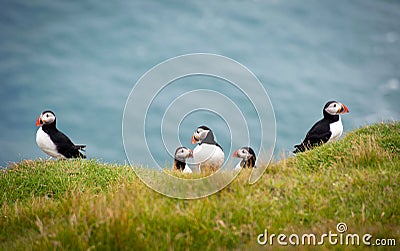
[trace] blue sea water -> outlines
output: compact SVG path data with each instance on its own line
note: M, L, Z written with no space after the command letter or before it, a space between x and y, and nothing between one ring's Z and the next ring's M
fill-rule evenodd
M137 1L0 1L0 116L0 166L5 166L8 162L46 157L35 144L35 120L44 109L51 109L56 113L58 128L65 133L76 143L88 145L87 156L109 162L125 163L126 157L122 141L122 120L125 103L136 81L152 67L169 58L189 53L215 53L234 59L244 65L258 77L268 93L275 111L277 131L275 153L291 150L304 136L306 132L322 115L322 108L325 102L333 99L341 101L349 107L350 113L342 116L345 132L369 123L400 119L400 2L371 0L341 1L318 0L302 1ZM190 145L192 126L189 115L182 125L182 141ZM217 137L222 145L229 145L227 126L221 121ZM206 113L199 113L196 119L200 121L219 121ZM160 149L152 149L155 153L165 151L160 142ZM167 97L159 106L164 108L168 95L164 93ZM165 110L159 109L160 117ZM221 93L230 91L221 89Z

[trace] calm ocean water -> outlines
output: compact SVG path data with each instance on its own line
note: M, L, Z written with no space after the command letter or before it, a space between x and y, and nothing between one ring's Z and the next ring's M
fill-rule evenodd
M45 156L35 144L35 120L44 109L51 109L56 113L58 128L65 133L76 143L88 144L87 156L109 162L125 163L126 159L122 141L122 118L125 102L134 84L147 70L166 59L188 53L203 52L219 54L234 59L249 68L261 81L269 95L275 111L277 131L275 153L291 150L303 137L312 124L322 116L322 107L326 101L334 99L341 101L349 107L350 113L343 116L345 132L375 121L400 120L400 1L361 0L353 1L210 1L68 1L1 1L0 20L0 103L1 122L0 127L0 167L11 161L37 158ZM182 141L189 145L193 125L188 121L182 124ZM217 137L222 145L229 145L227 126L221 122ZM205 123L219 120L206 113L199 113L196 119ZM167 96L158 106L162 108L170 102ZM160 140L160 149L152 149L156 152L164 151ZM221 88L220 93L230 92ZM159 109L162 117L164 109Z

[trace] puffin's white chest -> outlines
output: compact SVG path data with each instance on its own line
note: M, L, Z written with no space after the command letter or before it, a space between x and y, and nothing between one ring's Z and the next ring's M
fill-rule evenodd
M39 147L43 151L50 156L56 158L65 158L64 156L59 153L58 153L56 145L52 142L50 136L42 130L42 127L40 127L37 132L36 137L36 142Z
M189 164L186 164L184 170L181 172L186 173L192 173L192 171L188 165Z
M336 122L330 124L330 130L332 134L328 142L336 141L342 135L343 131L343 125L341 121L341 119L339 116L339 120Z
M242 161L242 160L236 165L234 170L236 171L241 170L244 164Z
M193 162L197 164L204 165L214 166L218 167L222 166L222 165L224 161L224 154L221 148L215 145L203 143L204 144L198 145L197 145L193 151Z

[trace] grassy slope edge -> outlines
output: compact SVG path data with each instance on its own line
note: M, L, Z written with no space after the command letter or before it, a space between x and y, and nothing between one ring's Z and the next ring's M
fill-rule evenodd
M212 249L255 249L259 247L256 241L257 235L267 228L270 233L310 233L321 234L336 230L336 224L343 221L347 224L349 233L370 233L376 238L395 238L400 242L400 122L370 125L349 133L340 141L326 145L270 165L261 180L253 185L248 185L249 170L243 170L234 182L217 194L199 200L181 200L168 198L153 191L140 182L130 167L104 164L93 160L55 161L25 161L13 164L12 169L0 172L0 248L5 250L16 249L98 249L102 250L137 249L193 249L197 250Z

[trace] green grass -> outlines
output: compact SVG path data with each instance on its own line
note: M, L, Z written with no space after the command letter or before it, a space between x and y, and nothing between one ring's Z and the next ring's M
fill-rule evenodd
M249 170L243 170L233 183L218 193L203 199L191 200L172 199L152 191L138 179L131 167L105 164L94 160L52 161L25 161L13 164L11 169L0 172L0 248L6 250L54 250L74 249L119 250L222 250L232 249L243 250L264 248L256 243L257 236L267 228L269 233L301 234L306 233L321 234L336 230L336 224L343 221L348 225L348 233L371 233L374 238L395 238L399 247L400 240L400 122L371 125L349 133L340 141L326 145L270 165L260 181L253 185L248 184ZM324 248L348 249L350 247L325 245ZM299 247L305 250L311 249L306 246Z

